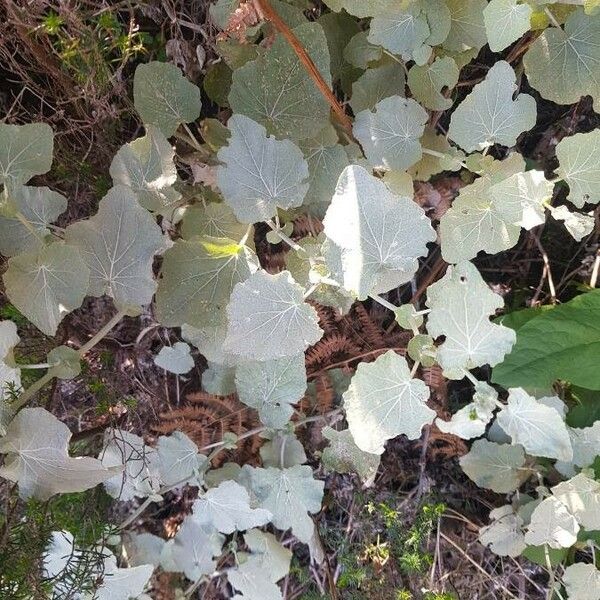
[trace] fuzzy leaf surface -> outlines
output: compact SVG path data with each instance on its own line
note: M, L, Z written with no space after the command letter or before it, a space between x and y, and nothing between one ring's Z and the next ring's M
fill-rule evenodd
M323 332L318 325L318 318L315 309L305 302L303 297L304 291L293 279L287 270L273 276L261 270L253 274L245 281L236 285L231 295L231 299L227 308L229 325L224 347L227 352L247 360L264 361L296 355L302 352L321 338Z
M193 122L200 116L201 104L200 89L184 77L180 69L173 64L153 61L148 63L138 65L135 72L133 85L134 105L144 124L156 126L167 138L173 135L180 124Z
M340 281L345 289L362 299L374 292L381 293L411 279L418 266L417 258L426 254L428 242L434 241L435 233L423 210L411 200L394 195L382 181L372 176L363 167L351 165L344 170L338 181L336 191L324 220L324 224L328 247L325 251L325 257L335 280ZM394 283L388 287L386 283L391 272L394 276Z
M428 117L427 112L414 100L395 95L385 98L376 104L373 111L365 110L357 114L353 127L354 134L361 144L363 148L368 161L373 167L389 170L405 170L419 161L422 155L421 146L419 139L423 134Z
M501 362L515 343L516 336L514 331L506 327L489 322L489 317L494 315L495 311L504 305L502 297L492 291L484 281L474 265L468 262L462 262L455 266L450 266L443 278L428 288L426 305L431 309L427 323L427 330L434 338L443 335L446 340L438 347L437 360L447 377L461 379L467 370L488 364L493 366Z
M218 168L217 181L226 202L240 222L253 223L267 220L277 215L277 208L288 209L301 206L309 186L307 180L309 176L308 166L299 148L289 140L278 140L269 136L263 126L242 114L234 114L229 120L228 124L231 134L229 145L220 149L217 156L222 165Z
M236 367L235 384L240 401L257 410L262 423L268 427L277 429L283 427L290 419L293 413L292 405L300 401L306 390L307 385L304 354L291 356L263 362L255 361L245 362Z
M348 389L343 395L344 406L350 431L358 448L365 452L379 455L383 453L385 441L402 434L413 440L420 437L423 426L432 423L436 413L426 405L430 391L422 380L412 378L405 358L390 350L371 363L360 363Z
M61 321L70 312L80 307L87 292L90 281L90 271L76 247L60 243L55 243L36 252L21 254L10 259L8 263L8 269L3 277L7 296L15 307L46 335L54 336Z
M98 297L106 294L113 298L117 307L124 308L149 304L156 289L152 268L153 256L164 248L164 240L160 228L149 213L140 206L134 193L128 187L116 186L109 191L100 202L97 214L89 219L73 224L66 228L65 238L66 242L78 248L91 273L88 294Z
M513 101L513 95L517 89L515 72L506 61L498 61L489 70L484 81L475 85L471 93L461 102L452 115L447 136L467 152L482 150L494 144L500 144L511 147L515 145L520 134L534 127L536 120L536 103L532 96L520 93Z
M98 460L90 457L81 457L73 458L69 456L68 447L71 433L67 426L43 408L25 408L20 411L7 427L6 434L0 441L0 453L8 454L3 465L0 469L0 476L19 484L19 493L22 498L34 497L40 500L45 500L58 493L78 492L89 489L110 478L121 469L107 468Z

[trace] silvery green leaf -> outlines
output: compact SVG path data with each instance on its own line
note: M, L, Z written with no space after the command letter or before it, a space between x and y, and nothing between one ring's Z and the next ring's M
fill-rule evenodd
M413 99L407 99L400 96L391 96L382 100L375 105L373 112L366 110L357 114L353 127L354 134L361 144L369 162L373 167L388 170L404 170L418 162L422 155L419 138L423 135L428 116L426 111Z
M273 534L256 529L248 530L244 535L244 540L246 544L250 549L254 556L259 557L267 575L272 582L278 581L288 574L292 557L292 552L280 544Z
M520 134L534 127L536 120L536 103L532 96L525 94L518 94L514 100L513 95L517 91L516 76L510 64L504 61L497 61L489 70L484 81L476 84L471 92L458 106L452 114L447 136L467 152L482 150L494 144L500 144L511 147L515 145Z
M235 359L223 350L223 344L227 331L227 326L226 322L218 322L213 325L207 325L197 328L184 324L181 329L181 333L184 340L196 347L208 362L229 366L235 363Z
M226 29L228 21L231 15L239 5L239 0L218 0L209 6L209 14L212 21L218 28L222 30Z
M570 211L566 206L562 205L554 208L549 206L553 219L564 221L565 227L571 236L578 242L590 234L594 230L595 224L595 219L592 210L588 215Z
M584 468L592 465L596 457L600 455L600 421L596 421L592 426L584 428L568 428L569 435L573 450L573 464L579 467Z
M7 402L10 390L19 390L21 387L21 373L20 369L13 366L12 355L13 357L13 349L20 341L16 326L11 320L0 321L0 436L6 435L6 427L13 415L13 410L9 402Z
M55 243L36 252L21 254L8 260L8 269L3 276L7 296L15 307L46 335L54 336L59 324L66 315L80 306L88 290L90 279L90 271L76 247L60 243Z
M236 531L241 531L267 524L272 519L272 514L267 510L260 508L251 508L250 503L250 496L244 487L234 481L224 481L214 488L209 489L205 494L201 494L193 505L193 519L203 526L211 526L222 533L230 534Z
M251 119L241 114L235 114L229 119L228 126L231 131L229 145L220 149L217 155L218 159L223 165L219 167L217 174L217 182L226 202L240 222L253 223L267 220L277 215L277 208L287 209L301 206L309 186L308 181L309 174L308 165L298 147L289 140L278 140L267 135L265 128Z
M344 50L343 54L346 61L352 65L361 69L368 69L370 63L378 61L383 57L383 50L380 46L369 43L367 32L361 31L354 35L348 43Z
M243 595L234 597L248 600L284 600L280 590L274 583L288 574L292 553L281 545L272 534L253 529L244 534L244 540L253 553L241 560L237 566L227 571L228 578L233 587Z
M400 96L404 95L405 83L406 76L402 65L395 61L390 61L379 66L368 69L352 84L352 94L349 103L355 115L364 110L372 110L378 102L385 98L392 96Z
M568 200L580 209L587 203L597 204L600 200L600 131L596 130L586 133L579 133L562 139L556 146L556 154L560 164L557 170L558 175L568 183L569 187Z
M0 216L0 253L6 256L13 256L26 252L37 250L43 245L44 238L50 233L48 225L56 220L67 208L67 199L62 195L46 187L36 187L17 185L11 185L6 188L11 209L20 213L28 222L30 227L25 226L18 218L10 216Z
M94 600L126 600L139 597L142 593L154 571L153 565L142 565L130 568L119 568L115 557L110 553L105 560L104 567L101 573L97 576L102 578L102 583L95 593Z
M258 261L253 251L244 245L229 239L206 237L189 241L179 240L165 253L156 298L156 306L157 318L163 325L171 327L186 323L194 327L213 326L224 319L224 309L236 284L247 279L258 268Z
M450 51L461 52L470 48L474 48L478 50L486 44L487 40L483 16L483 12L487 5L487 0L444 0L451 13L451 25L449 33L443 43L445 49Z
M451 263L474 258L480 250L492 254L511 248L517 243L522 227L528 229L545 222L544 208L552 195L553 184L545 179L543 172L532 170L525 173L517 173L504 179L499 174L481 177L472 184L462 188L449 210L441 217L440 230L443 257Z
M395 4L397 0L325 0L325 4L331 8L331 10L338 12L344 10L350 14L362 18L375 16L390 9Z
M316 286L310 296L311 300L337 309L342 313L347 313L355 299L343 288L331 284L331 274L323 256L322 245L325 239L324 233L316 237L306 237L297 242L299 246L303 248L306 252L289 252L286 258L286 267L296 282L307 289Z
M47 356L47 362L51 367L53 375L60 379L72 379L78 376L81 372L81 356L78 351L68 346L64 345L55 348L50 351Z
M427 330L434 338L445 336L444 342L438 347L437 360L447 376L453 379L461 379L464 375L464 371L488 364L494 366L502 361L516 341L516 334L512 329L490 322L489 317L494 315L495 311L505 305L502 297L492 291L484 281L474 265L468 262L464 262L449 267L443 278L428 287L426 305L431 309L427 323Z
M154 125L167 137L173 136L180 124L195 121L200 115L201 101L199 88L184 77L179 68L172 64L153 61L146 64L141 64L137 66L134 77L133 90L135 108L145 125Z
M149 304L156 289L152 267L154 255L164 248L165 243L160 228L149 213L139 205L135 195L128 187L116 186L109 191L100 202L97 214L89 219L75 223L66 228L65 241L78 248L91 273L88 294L98 297L106 294L113 298L118 308L124 308Z
M507 406L498 413L497 419L498 423L506 433L510 435L513 443L521 444L530 455L557 459L563 461L570 461L573 457L573 451L567 428L561 416L555 409L540 403L521 388L510 388Z
M444 421L438 418L434 421L441 432L453 434L463 439L469 439L478 437L484 434L488 423L492 419L494 406L490 407L475 402L471 402L453 414L450 421Z
M75 545L73 535L67 531L53 531L44 555L44 576L51 580L53 594L52 598L75 598L79 600L83 600L84 596L78 593L74 597L73 580L73 574L85 571L89 581L96 581L96 586L93 592L94 599L103 600L128 600L133 597L139 597L142 593L152 574L155 567L151 564L145 564L129 568L119 568L114 555L105 547L99 547L91 550L96 553L100 560L96 563L90 563L88 558L89 550L80 548Z
M201 525L192 514L184 519L182 525L174 539L174 543L170 552L170 557L179 572L183 572L187 578L196 582L201 576L213 573L216 566L216 561L212 559L221 555L224 537L211 527Z
M146 445L141 437L123 430L113 429L105 432L104 447L99 457L104 467L124 467L124 471L105 481L103 485L110 496L121 501L132 500L136 497L146 497L155 495L160 487L160 465L158 453L154 448Z
M569 15L563 28L548 27L535 41L530 47L523 59L524 68L529 82L543 97L558 104L572 104L578 102L582 96L591 95L595 104L600 101L600 79L596 76L600 54L600 45L596 42L600 36L600 15L588 16L580 7Z
M303 445L297 438L293 432L291 433L284 431L277 431L271 433L263 434L270 439L266 443L262 445L259 451L263 467L287 468L305 463L307 458Z
M11 125L0 122L0 183L19 184L25 183L34 176L43 174L50 170L53 156L53 131L47 123L34 123L22 125Z
M223 396L234 394L236 392L235 379L236 368L208 361L207 369L202 374L202 389L206 392L214 395Z
M480 487L487 488L499 493L508 493L516 490L530 473L521 470L525 464L525 454L521 445L498 444L481 438L473 443L468 453L459 459L460 465L469 478Z
M290 45L282 36L278 35L270 48L255 60L248 62L234 71L229 100L233 112L246 116L265 126L268 132L282 138L301 140L312 136L329 122L330 105L316 86ZM330 58L327 43L323 29L319 24L314 22L301 25L292 30L320 72L327 84L331 87Z
M552 493L560 502L566 506L569 511L577 520L580 525L589 531L596 530L600 530L600 483L583 473L580 473L568 481L562 482L552 488Z
M194 366L194 361L190 352L190 346L183 342L177 342L172 346L163 346L158 354L154 359L155 365L172 373L177 374L183 374L189 372Z
M552 496L545 499L536 507L531 516L531 520L525 534L525 543L529 545L540 546L546 545L551 548L555 549L571 547L577 540L577 534L580 528L576 520L559 500Z
M127 563L133 567L145 564L150 564L157 568L160 564L161 556L165 546L165 540L162 538L150 533L143 533L127 532L123 537L124 554L126 555Z
M490 518L492 522L487 526L481 528L479 534L479 540L483 545L488 547L496 554L500 556L518 557L526 547L524 540L524 535L521 530L524 523L523 519L513 511L512 505L506 505L495 509L490 512Z
M163 212L173 208L182 195L172 187L177 180L177 172L174 161L174 149L160 130L152 125L147 125L147 131L146 135L122 146L114 157L110 167L110 172L114 185L122 184L132 189L135 193L140 204L145 208L152 211Z
M0 476L11 481L18 483L21 498L35 497L40 500L45 500L58 493L78 492L89 489L111 478L122 469L107 468L97 459L89 457L81 457L73 458L69 456L68 447L71 433L67 426L43 408L24 408L18 412L6 429L6 435L0 439L0 453L8 455L4 458L4 464L0 469Z
M423 154L420 160L415 164L409 168L408 172L415 180L422 181L427 181L434 175L442 172L447 169L447 165L442 164L442 160L437 156L433 156L430 154ZM422 147L443 154L449 154L457 150L448 143L446 136L437 134L435 130L430 127L426 127L420 143Z
M387 187L395 194L402 197L412 198L414 194L414 188L412 176L408 173L403 171L386 171L382 178Z
M577 562L566 567L562 579L566 591L568 595L568 600L600 600L600 572L594 564L588 564Z
M411 59L420 65L425 65L431 54L431 46L442 43L448 35L451 25L451 15L446 3L435 0L415 0L409 3L392 3L387 10L379 11L371 21L369 36L369 41L382 46L391 53L401 55L405 61Z
M400 5L376 16L371 21L368 39L372 44L380 45L390 52L401 56L406 60L413 58L413 53L420 50L431 33L425 16L422 12L420 1L404 7Z
M309 177L309 187L305 197L304 202L312 212L316 211L318 217L325 211L335 190L335 183L345 167L350 163L343 146L337 143L337 134L332 126L328 126L315 137L304 141L300 145L308 165Z
M323 333L318 324L318 317L315 309L305 302L303 297L304 291L293 279L287 270L273 276L261 270L253 274L244 282L236 284L227 308L229 324L224 346L226 351L243 359L263 361L297 355L319 340Z
M372 176L362 167L351 165L345 169L339 179L334 197L323 222L327 241L324 250L325 257L334 279L339 281L346 290L364 300L372 292L382 293L412 278L418 266L417 258L426 254L428 242L434 241L435 233L423 210L411 200L394 195L382 181ZM393 285L386 285L393 273Z
M243 403L257 410L262 423L268 427L276 429L284 426L290 419L294 411L292 405L300 401L306 390L307 384L304 353L268 361L253 361L241 363L236 369L235 384L239 399Z
M459 70L454 60L450 57L436 58L432 64L423 66L415 65L409 70L407 82L414 98L423 106L431 110L440 111L444 111L451 107L453 103L451 98L445 97L442 93L442 89L452 90L458 82L459 74Z
M183 432L177 431L168 436L159 436L156 448L158 458L158 467L161 481L164 486L184 485L185 483L198 484L198 477L206 464L206 457L200 453L196 444Z
M318 513L321 509L321 503L323 495L324 482L313 479L312 467L305 465L297 465L287 469L265 468L255 468L245 465L242 470L246 474L251 493L256 500L257 506L272 513L272 522L275 527L282 530L291 529L293 534L303 543L308 543L313 535L314 524L308 513Z
M190 240L197 238L212 237L228 238L239 242L245 237L248 229L248 225L239 222L235 217L231 209L224 203L210 202L212 203L193 205L187 209L183 218L181 226L181 232L183 239ZM248 240L252 240L252 230L248 236Z
M322 456L322 461L324 466L329 469L339 473L357 473L363 482L371 481L375 478L380 462L380 455L365 452L357 446L349 429L337 431L330 427L323 427L322 434L329 442L328 446L324 449Z
M486 33L490 48L494 52L499 52L503 50L529 31L530 27L530 18L533 12L531 6L526 3L518 4L516 0L491 0L487 7L483 11L483 15Z
M429 390L423 381L412 378L405 358L390 350L371 363L360 363L348 389L343 395L344 407L350 431L356 444L362 451L377 454L383 454L385 441L403 434L412 440L420 437L423 426L432 423L437 414L425 404L429 396Z

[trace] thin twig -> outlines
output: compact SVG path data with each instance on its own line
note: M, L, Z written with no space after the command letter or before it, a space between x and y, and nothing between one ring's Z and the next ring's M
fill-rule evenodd
M353 138L351 120L323 78L323 77L303 46L288 26L275 11L271 6L268 0L253 0L259 13L263 15L265 19L271 22L274 26L284 37L288 42L296 54L302 64L324 97L325 97L347 134Z

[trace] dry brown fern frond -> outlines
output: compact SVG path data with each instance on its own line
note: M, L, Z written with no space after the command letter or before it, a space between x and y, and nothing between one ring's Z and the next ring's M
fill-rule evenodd
M178 430L182 431L187 435L201 448L222 440L226 433L231 432L238 436L258 426L259 422L255 411L242 404L235 395L225 396L217 396L200 391L187 396L185 405L180 408L161 413L159 423L153 427L154 431L161 434L168 434ZM263 441L257 436L252 436L241 441L236 451L219 454L214 465L218 465L227 460L233 460L240 462L257 463L257 451Z
M325 335L331 334L338 331L339 327L339 317L337 312L333 308L309 301L317 313L319 321L319 325L323 330Z
M435 365L428 368L422 368L422 379L432 391L436 405L441 409L447 411L448 399L447 379L443 376L441 367L439 365Z
M342 333L334 333L324 337L306 352L306 367L308 372L312 371L319 370L331 363L346 358L351 358L361 352L361 348L346 335Z
M387 343L384 338L385 332L373 320L362 303L358 302L354 304L351 314L351 317L356 317L360 325L360 331L358 332L362 339L367 341L369 347L373 349L383 347Z
M329 412L335 408L335 390L329 375L325 372L317 377L313 383L312 393L308 393L302 398L298 404L298 409L301 414L309 416L318 415L323 415Z
M317 237L324 229L322 221L315 217L310 215L303 214L294 218L293 225L294 225L293 234L293 238L300 239L309 236Z

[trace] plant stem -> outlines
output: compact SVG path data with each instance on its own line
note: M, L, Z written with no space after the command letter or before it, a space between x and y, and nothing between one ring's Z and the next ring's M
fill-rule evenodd
M266 20L270 21L286 40L290 45L308 74L313 80L319 90L328 102L339 121L348 134L353 137L352 130L352 122L335 96L303 46L288 26L278 14L271 6L268 0L254 0L255 4Z
M15 411L20 409L26 404L47 384L54 378L54 369L49 367L49 370L39 379L26 389L12 405ZM123 311L118 311L85 345L81 347L78 352L81 358L105 337L125 315ZM19 368L46 368L45 366L39 365L33 365L29 366L24 366Z
M16 368L28 370L32 370L45 369L51 368L51 366L53 366L48 363L42 363L38 364L25 365L21 364L16 364Z
M31 400L35 395L38 392L48 383L54 378L54 374L52 370L48 370L44 375L25 390L11 406L15 412L21 408Z
M377 294L370 294L369 297L374 300L381 305L390 310L394 313L399 307L391 303Z
M266 223L278 237L294 250L301 253L306 254L306 250L281 231L273 221L272 219L266 221Z
M126 314L122 311L118 311L90 340L79 349L79 354L81 358L90 350L94 347L117 325Z
M549 20L555 28L562 29L560 24L552 13L548 8L544 8L544 11Z

